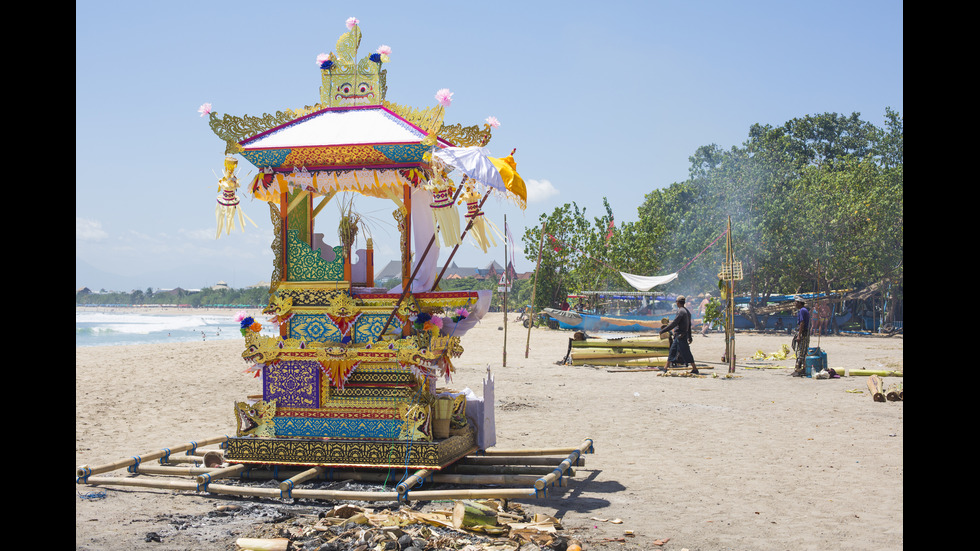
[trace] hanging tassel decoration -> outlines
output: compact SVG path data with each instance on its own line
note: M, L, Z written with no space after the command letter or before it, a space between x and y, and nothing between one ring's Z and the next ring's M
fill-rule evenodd
M481 195L472 185L467 184L464 192L460 195L460 199L467 203L467 212L465 216L469 224L470 229L469 232L476 244L486 253L489 247L498 245L489 229L495 229L492 223L485 219L484 214L479 205Z
M451 183L440 170L435 170L429 185L424 187L433 194L433 201L430 205L439 234L445 247L453 247L459 244L461 232L459 216L453 203L453 189Z

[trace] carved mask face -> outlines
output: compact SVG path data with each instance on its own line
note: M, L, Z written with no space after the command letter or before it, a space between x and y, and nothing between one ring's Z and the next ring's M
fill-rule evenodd
M334 105L349 105L374 104L374 86L367 82L361 82L355 86L349 82L344 82L338 86L334 98Z

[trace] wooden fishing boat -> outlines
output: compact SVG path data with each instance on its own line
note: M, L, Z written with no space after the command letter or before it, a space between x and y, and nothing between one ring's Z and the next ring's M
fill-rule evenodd
M664 316L652 317L625 317L589 314L573 311L564 311L546 307L543 311L558 323L560 328L564 329L594 332L621 331L626 332L647 332L658 331L662 326L662 320Z

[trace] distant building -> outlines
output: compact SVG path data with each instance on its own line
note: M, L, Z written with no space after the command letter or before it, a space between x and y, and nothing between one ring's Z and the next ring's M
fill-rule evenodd
M473 278L478 280L491 279L498 279L503 273L504 267L495 261L481 268L477 267L460 267L454 262L448 267L443 275L443 279L452 279ZM386 286L393 281L401 281L401 261L390 261L375 277L376 284L380 286ZM515 279L528 279L532 272L521 274L514 271L511 264L511 271Z

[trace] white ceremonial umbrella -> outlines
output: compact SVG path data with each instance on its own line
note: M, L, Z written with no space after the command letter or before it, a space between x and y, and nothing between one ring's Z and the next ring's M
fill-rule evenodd
M444 163L457 169L470 178L481 184L491 187L502 192L507 192L506 187L499 171L489 160L489 152L485 147L473 146L471 147L449 147L438 149L434 152L435 156Z

